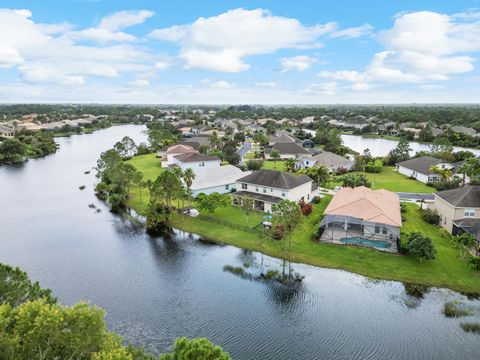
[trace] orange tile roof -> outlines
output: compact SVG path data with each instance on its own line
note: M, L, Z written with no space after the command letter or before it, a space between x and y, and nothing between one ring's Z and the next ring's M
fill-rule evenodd
M398 195L392 192L383 189L377 190L372 190L362 186L354 188L343 188L337 192L325 210L325 214L330 215L343 215L358 218L367 221L376 222L401 227L400 201Z
M171 146L167 150L167 154L177 154L194 153L198 153L198 151L193 148L193 147L185 145L179 144Z

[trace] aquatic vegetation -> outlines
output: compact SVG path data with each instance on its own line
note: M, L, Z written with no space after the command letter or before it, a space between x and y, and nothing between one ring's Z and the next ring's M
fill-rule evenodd
M461 323L460 325L465 332L471 332L480 334L480 323L476 322L478 323Z
M467 307L462 303L458 301L451 301L444 304L444 311L443 311L446 317L458 317L469 316L473 315L473 309Z

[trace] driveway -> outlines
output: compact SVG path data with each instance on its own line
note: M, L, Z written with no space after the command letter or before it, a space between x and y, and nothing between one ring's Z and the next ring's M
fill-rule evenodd
M246 141L245 141L242 146L238 151L237 149L237 154L241 157L243 158L248 152L250 150L251 146L250 142Z

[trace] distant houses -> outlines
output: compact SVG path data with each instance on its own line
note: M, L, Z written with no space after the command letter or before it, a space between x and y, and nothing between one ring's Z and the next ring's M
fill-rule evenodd
M342 168L349 171L353 168L354 162L339 155L327 151L323 151L315 155L308 156L304 156L299 159L295 165L296 169L304 168L308 168L314 166L318 167L323 166L329 169L330 171L335 172Z
M15 135L15 130L9 127L2 125L0 125L0 138L13 138Z

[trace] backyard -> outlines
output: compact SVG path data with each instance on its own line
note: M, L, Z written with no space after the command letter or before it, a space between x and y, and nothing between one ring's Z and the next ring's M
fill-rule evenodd
M447 287L457 290L480 292L480 276L474 273L465 262L459 259L459 252L450 243L450 235L438 227L423 222L418 213L416 204L407 203L404 215L406 220L403 224L402 237L409 232L418 231L432 238L437 252L437 259L420 264L414 257L383 253L372 249L350 246L333 245L312 241L311 234L316 231L321 217L331 198L327 196L313 206L313 212L307 217L304 225L294 231L290 256L291 261L332 268L338 268L375 278L403 281L441 287ZM255 251L259 251L268 255L281 258L283 255L281 242L268 239L260 231L256 233L202 219L175 214L171 217L171 225L182 230L198 234L209 240L228 244ZM145 174L145 178L154 179L162 170L158 159L150 155L146 155L129 161ZM246 219L240 208L229 206L223 209L218 209L210 216L238 225L246 226ZM129 205L138 212L144 214L148 198L148 190L143 189L141 199L139 189L132 189ZM263 220L263 213L253 213L249 219L249 227L254 228Z

